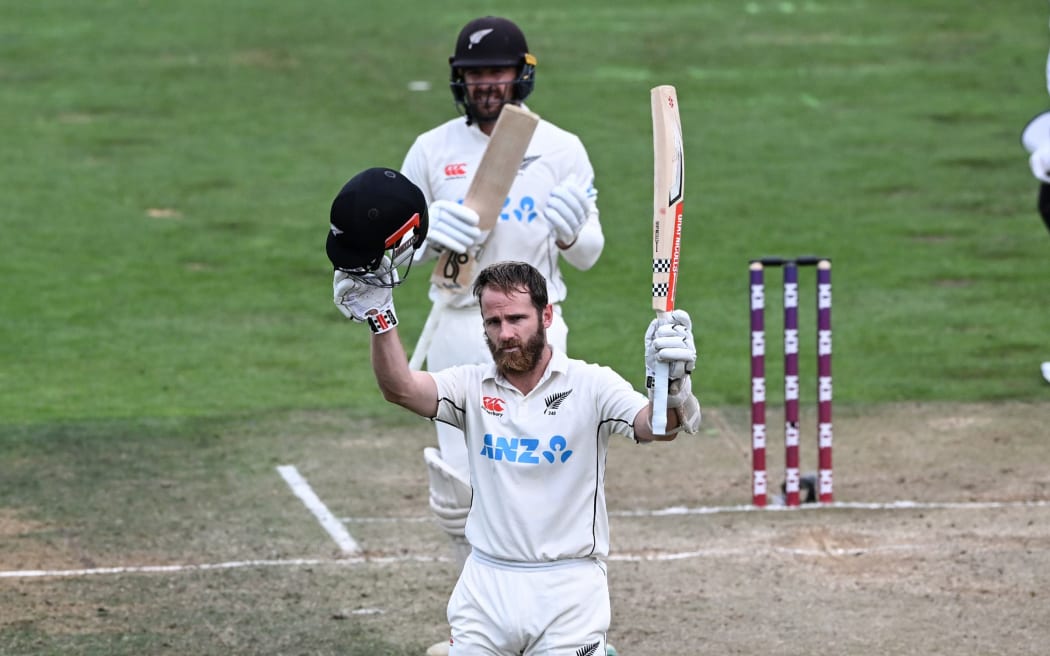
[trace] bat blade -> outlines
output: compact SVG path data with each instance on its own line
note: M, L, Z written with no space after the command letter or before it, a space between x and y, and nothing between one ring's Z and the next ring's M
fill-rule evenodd
M651 89L651 103L653 124L654 164L653 267L653 309L659 312L671 312L674 308L675 296L679 265L684 192L684 153L682 131L676 89L668 84Z
M654 198L652 260L652 306L659 317L674 310L675 295L678 277L684 194L684 152L681 123L676 89L668 84L651 88L651 105L653 125L654 165ZM666 431L667 393L669 370L667 363L657 362L653 383L652 426L654 433L662 434Z
M515 105L505 105L501 111L485 151L475 172L463 203L479 214L479 226L485 235L494 227L523 160L539 120L539 115ZM472 252L462 254L446 251L440 256L431 277L431 282L440 288L456 294L469 293L481 244Z

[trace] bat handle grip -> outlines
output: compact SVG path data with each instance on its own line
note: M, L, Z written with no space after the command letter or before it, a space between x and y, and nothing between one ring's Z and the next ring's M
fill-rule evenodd
M654 434L665 434L667 426L667 402L669 378L669 363L657 360L655 364L653 386L653 394L651 423ZM658 319L663 319L666 313L657 312Z
M652 428L654 434L665 434L667 421L667 401L668 389L669 363L663 362L657 362L655 369L655 378L653 383Z

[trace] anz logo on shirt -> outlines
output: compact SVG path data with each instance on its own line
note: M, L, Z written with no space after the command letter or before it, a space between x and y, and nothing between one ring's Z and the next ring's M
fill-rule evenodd
M517 203L517 207L512 207L513 200L508 196L504 201L499 218L502 221L515 221L519 223L530 224L539 216L536 210L536 201L530 196L523 196ZM459 199L458 203L463 204L463 199Z
M560 435L555 435L549 438L545 444L541 444L541 440L534 438L522 437L518 438L494 437L490 434L485 434L481 456L497 461L505 460L522 464L550 464L565 463L571 456L573 452L568 448L567 439Z

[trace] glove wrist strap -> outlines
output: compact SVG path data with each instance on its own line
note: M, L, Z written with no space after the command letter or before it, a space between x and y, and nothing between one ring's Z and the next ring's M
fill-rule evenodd
M367 322L371 330L375 334L381 334L387 332L395 327L399 323L393 308L389 308L367 316Z

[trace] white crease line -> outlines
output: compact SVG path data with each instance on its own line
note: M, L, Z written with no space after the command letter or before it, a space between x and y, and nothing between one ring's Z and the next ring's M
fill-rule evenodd
M781 553L796 556L810 556L814 557L825 556L859 556L873 553L919 551L930 552L934 549L930 545L916 544L896 544L894 545L882 545L867 547L841 548L832 547L816 549L811 549L780 547L773 546L769 549L775 553Z
M931 502L899 501L884 503L841 502L805 504L796 507L778 506L759 507L751 505L745 505L689 508L680 506L654 510L610 511L608 515L618 517L648 517L715 514L753 512L796 512L801 511L854 509L867 510L903 510L968 509L972 510L1032 507L1050 507L1050 501L1033 501L1003 502Z
M136 566L116 567L64 570L32 570L6 571L0 572L0 578L26 578L55 576L62 577L108 574L143 573L162 573L230 569L254 566L271 566L276 564L289 565L316 565L326 561L301 559L286 561L257 560L253 561L235 561L223 563L190 565Z
M346 523L418 523L434 521L432 517L427 517L417 516L415 517L346 517L340 518L340 521Z
M657 517L691 515L704 515L757 512L783 512L845 510L905 510L966 509L973 510L1029 507L1034 508L1050 507L1050 501L1041 500L1029 501L999 502L923 502L902 500L884 503L852 502L813 503L792 507L781 505L772 505L764 507L749 505L686 507L678 506L660 509L612 510L608 513L610 517ZM345 523L415 523L433 521L430 517L344 517L339 520Z
M24 570L0 571L0 579L64 577L77 577L105 575L175 573L269 567L338 566L352 566L374 564L384 565L410 562L423 563L451 562L449 557L417 556L356 556L339 559L305 559L233 561L213 563L181 565L125 566L62 570ZM819 557L831 557L849 555L862 555L875 552L929 550L929 545L900 544L848 549L794 549L772 546L763 546L739 548L705 549L675 553L631 552L614 552L608 557L608 561L627 562L656 562L685 560L697 558L719 558L745 556L753 556L760 553L782 553L792 555Z
M870 547L850 548L804 549L773 546L761 546L738 548L707 549L674 553L655 553L651 552L635 553L612 553L607 559L611 561L646 562L683 560L697 558L718 558L743 556L750 557L760 553L781 554L796 556L826 557L859 556L878 552L903 551L930 551L929 545L907 544L897 544L893 545L879 545Z
M361 550L359 546L349 533L344 524L334 517L325 505L317 496L306 481L292 465L277 466L278 471L288 484L295 495L301 499L306 506L314 515L344 553L351 554L359 553Z
M120 574L180 573L185 572L236 569L252 567L293 567L330 565L345 566L367 564L387 564L407 562L443 562L451 559L439 557L419 556L387 557L366 557L359 556L341 559L302 559L233 561L218 563L187 565L132 566L63 570L26 570L0 571L0 579L7 578L77 577L95 575Z
M449 562L448 557L406 556L386 557L357 556L341 559L304 559L235 561L212 564L116 567L67 570L24 570L0 571L0 579L16 578L68 577L107 574L172 573L257 567L319 566L326 565L344 566L366 564L388 564L408 562ZM915 509L987 509L1032 507L1041 508L1050 506L1050 501L992 502L930 502L899 501L887 503L861 503L839 502L828 504L806 504L796 509L852 509L875 510ZM733 557L758 553L759 549L750 547L739 549L711 549L672 553L644 553L613 552L609 557L609 561L670 561L697 558ZM929 550L929 545L900 544L848 549L793 549L781 547L765 547L766 552L798 555L832 557L890 551ZM610 512L610 516L639 517L775 510L792 511L796 508L775 507L761 508L748 505L736 506L687 508L674 507L657 510L645 510ZM369 518L356 518L355 521L367 521ZM415 517L402 521L418 521Z

